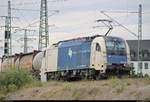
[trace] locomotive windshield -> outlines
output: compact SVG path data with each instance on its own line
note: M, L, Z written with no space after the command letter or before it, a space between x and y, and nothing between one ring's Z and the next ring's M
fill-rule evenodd
M121 39L117 38L113 38L111 37L106 39L106 44L107 54L110 55L126 55L126 49L125 42Z

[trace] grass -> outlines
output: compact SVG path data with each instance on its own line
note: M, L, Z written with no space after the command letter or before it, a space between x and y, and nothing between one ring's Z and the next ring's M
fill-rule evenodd
M113 87L114 87L118 84L119 80L116 76L114 76L110 78L110 83L112 86Z
M123 92L124 90L124 86L120 86L120 84L117 89L116 87L116 93L119 94Z
M143 85L149 85L150 81L150 77L134 79L130 78L123 78L111 77L111 78L107 80L91 81L78 81L74 82L54 81L50 81L42 83L41 82L34 79L29 72L22 70L17 70L15 71L9 71L5 73L0 73L0 88L1 86L0 93L0 98L4 100L8 93L16 91L19 89L19 91L15 93L17 94L14 98L21 99L28 97L28 99L36 99L49 100L47 99L54 100L82 100L86 99L90 100L105 99L111 99L114 97L121 97L125 91L125 93L125 97L129 98L126 95L128 93L134 97L136 97L138 94L135 87L136 83L137 83L143 87ZM13 98L13 95L14 93L11 93ZM15 79L18 78L17 80ZM129 93L128 91L129 89Z
M67 90L70 91L72 87L70 83L67 83L63 85L63 90Z
M76 90L75 90L72 95L72 96L74 100L78 100L82 98L82 93L80 91Z
M30 72L26 70L20 69L21 70L14 69L10 69L12 70L7 70L7 72L1 72L0 75L0 100L4 99L7 95L8 93L13 92L25 86L28 87L34 86L37 85L39 85L40 87L41 83L36 80L34 79L36 78L33 78Z

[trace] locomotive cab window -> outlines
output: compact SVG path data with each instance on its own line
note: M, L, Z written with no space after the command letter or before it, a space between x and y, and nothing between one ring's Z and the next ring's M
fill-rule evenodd
M99 51L100 53L101 49L99 43L96 43L96 51Z

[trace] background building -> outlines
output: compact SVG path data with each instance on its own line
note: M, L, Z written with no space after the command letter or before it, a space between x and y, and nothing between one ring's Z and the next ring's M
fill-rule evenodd
M141 60L139 64L139 65L142 70L142 74L144 75L146 74L150 75L150 40L143 40L141 41L141 45L140 58L141 56L140 60ZM129 44L131 59L131 63L134 68L135 73L139 72L138 71L138 40L127 40L128 46Z

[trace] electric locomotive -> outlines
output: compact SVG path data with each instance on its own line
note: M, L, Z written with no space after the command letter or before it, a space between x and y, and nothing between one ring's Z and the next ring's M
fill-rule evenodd
M42 62L40 72L41 70L40 76L41 74L41 80L44 81L51 79L61 80L60 79L66 80L73 79L101 79L99 78L105 77L109 75L117 75L130 74L130 72L131 68L129 67L130 55L129 48L127 42L123 39L118 37L110 36L94 35L96 36L78 38L62 41L59 42L51 46L44 51Z

